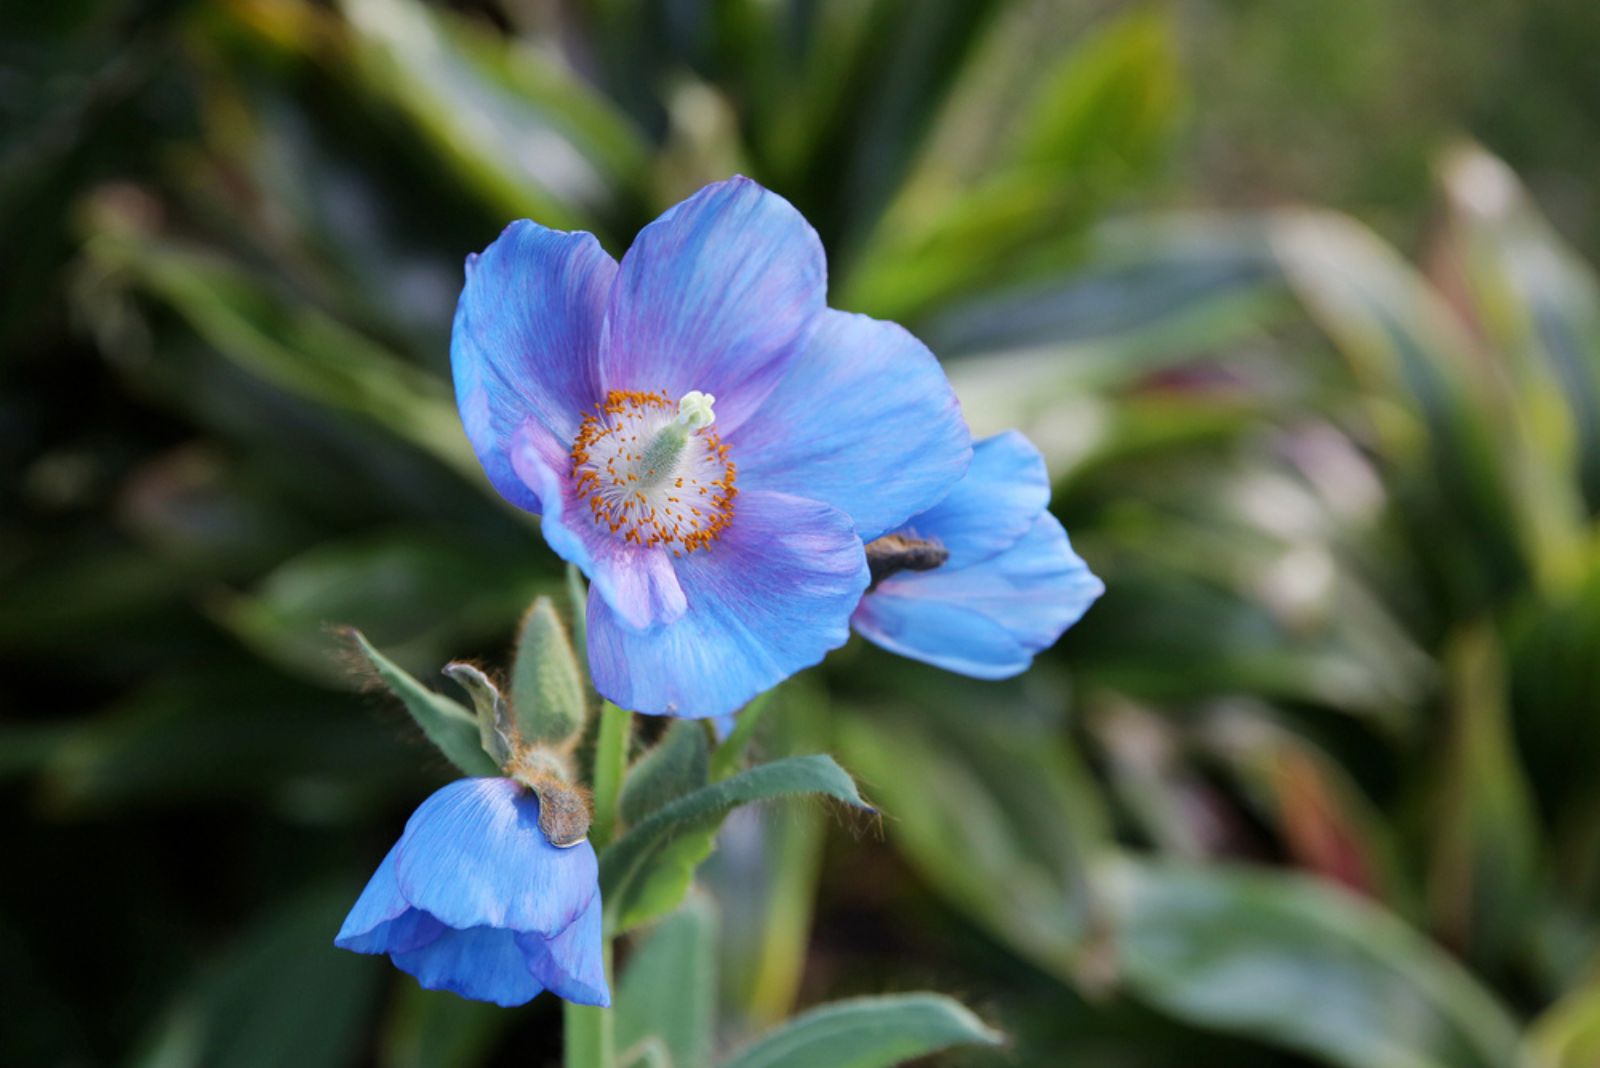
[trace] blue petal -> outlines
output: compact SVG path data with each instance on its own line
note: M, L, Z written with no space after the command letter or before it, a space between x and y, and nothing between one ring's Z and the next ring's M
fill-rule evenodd
M526 484L535 487L545 507L540 526L548 544L563 559L578 566L628 625L637 629L672 621L683 614L686 604L667 550L628 544L594 523L574 494L567 450L541 427L530 421L517 433L511 452L516 473Z
M1044 462L1037 449L1019 432L1009 431L976 442L968 472L943 500L907 523L904 530L917 536L936 539L951 553L941 572L953 571L992 556L1013 544L1029 530L1049 503L1050 486Z
M598 893L598 868L593 848L587 842L562 850L551 845L538 827L538 797L507 778L460 779L436 791L415 811L397 847L394 870L399 890L412 906L426 911L448 926L459 929L486 926L550 935L565 929Z
M390 954L395 965L417 978L423 988L449 991L470 999L491 1002L507 1007L525 1004L543 990L529 969L514 932L486 927L465 930L447 930L441 937L419 949Z
M445 927L427 913L413 909L401 894L393 872L398 845L390 849L352 908L335 939L335 946L356 952L379 953L408 950L424 945L438 937Z
M954 393L937 360L922 343L898 325L826 309L805 349L790 363L787 374L761 408L733 435L724 435L738 463L740 485L746 489L768 489L823 501L851 516L863 540L871 540L891 530L944 497L961 476L972 457L971 440Z
M787 201L746 178L737 177L702 189L643 229L623 259L610 299L600 357L600 380L607 390L660 391L675 400L692 389L715 395L718 430L725 435L739 425L774 388L824 306L826 274L823 250L816 233Z
M959 673L986 679L1004 678L1025 671L1035 654L1054 643L1087 609L1105 588L1072 549L1060 522L1046 512L1016 544L997 555L966 568L899 574L884 581L862 601L852 622L859 633L885 649Z
M869 580L864 551L846 515L818 502L763 491L740 494L733 521L717 541L674 562L689 608L673 623L641 631L629 629L593 590L589 599L589 651L594 683L599 692L621 706L642 712L698 718L724 715L800 669L816 663L848 638L848 617Z
M525 956L528 969L542 986L563 999L576 1003L606 1007L610 1005L610 995L605 972L602 937L603 910L600 895L596 894L582 915L562 933L548 939L535 935L519 935L517 941Z
M457 399L465 430L492 483L509 501L533 511L539 511L538 489L517 478L508 455L513 436L526 420L534 420L561 441L572 441L580 419L602 396L597 386L598 349L607 299L617 267L591 234L554 231L524 220L512 223L481 255L470 258L453 328L451 354Z

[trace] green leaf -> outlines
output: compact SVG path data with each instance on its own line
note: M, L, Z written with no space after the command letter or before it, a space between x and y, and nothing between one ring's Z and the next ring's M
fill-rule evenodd
M480 747L497 766L503 767L512 756L512 729L509 710L497 686L476 666L463 662L451 662L441 672L467 691L473 703L479 732Z
M1017 952L1069 981L1076 977L1095 928L1088 867L1105 838L1104 816L1085 769L1050 730L919 709L914 716L876 708L841 717L837 729L841 751L878 793L889 819L887 834L938 892L1008 943Z
M440 1065L463 1068L483 1063L491 1056L499 1039L512 1022L512 1017L497 1006L483 1002L468 1000L447 992L427 990L407 981L397 985L382 1035L379 1060L380 1068L433 1068Z
M586 717L583 677L566 630L549 597L538 597L522 621L513 668L511 687L512 707L520 735L525 742L561 745L575 738L583 729Z
M341 5L356 36L355 69L373 95L392 100L411 119L465 184L503 215L533 217L550 226L593 229L596 215L604 216L644 170L644 146L638 134L607 103L545 51L528 48L453 15L410 0L343 0Z
M705 785L708 781L709 745L704 724L694 720L680 720L673 723L659 742L634 763L628 772L620 795L620 813L624 824L635 824L673 800Z
M1503 964L1523 946L1528 916L1537 912L1540 829L1529 786L1514 745L1503 652L1497 634L1488 623L1461 624L1446 649L1448 735L1438 750L1440 778L1430 839L1429 901L1435 928L1449 944L1461 947L1468 958L1486 965Z
M430 691L372 647L360 632L352 630L350 634L359 650L385 685L397 696L428 739L463 773L470 776L498 774L498 769L481 747L479 729L476 717L454 701Z
M908 185L877 228L858 269L850 275L843 304L900 321L969 290L1027 273L1033 263L1057 267L1064 258L1077 258L1073 248L1107 198L1120 195L1153 164L1175 125L1180 97L1175 33L1167 14L1145 9L1111 22L1071 48L1044 58L1041 76L1027 70L1028 85L1018 87L1021 115L1005 125L1020 132L1015 144L996 144L985 155L989 166L963 183L950 181L951 164L929 152L927 169ZM1015 51L990 51L987 60L1016 68ZM1009 70L990 72L994 78L1015 78Z
M1116 911L1118 954L1126 987L1140 998L1197 1026L1245 1034L1347 1068L1501 1068L1514 1063L1518 1029L1506 1010L1446 954L1384 910L1325 883L1277 872L1126 859L1107 865L1098 878L1101 891Z
M1515 390L1536 445L1552 465L1582 482L1591 510L1600 506L1600 282L1539 213L1519 180L1504 163L1476 146L1465 146L1448 154L1441 163L1441 181L1450 211L1445 237L1470 289L1475 323L1488 333L1511 372Z
M1386 460L1417 487L1420 498L1405 516L1425 528L1420 532L1467 612L1533 577L1548 585L1563 582L1581 570L1583 526L1576 487L1560 480L1556 469L1538 459L1531 421L1519 411L1493 358L1483 352L1450 305L1376 236L1356 222L1328 213L1290 212L1276 219L1274 240L1284 269L1306 308L1344 356L1368 400L1372 423Z
M1534 1019L1527 1032L1524 1043L1524 1056L1519 1063L1526 1068L1590 1068L1600 1062L1600 982L1592 982L1571 992Z
M762 765L680 797L637 824L605 850L601 858L600 877L608 928L617 933L672 910L682 898L697 866L710 851L715 832L723 816L735 806L797 795L818 794L867 810L850 776L829 756L818 754L789 758Z
M616 1046L624 1052L658 1043L665 1050L672 1065L690 1066L711 1064L716 991L715 958L716 914L709 900L692 895L681 909L655 926L631 952L616 997Z
M956 1001L939 994L914 993L838 1001L804 1013L724 1063L722 1068L810 1068L824 1064L832 1068L886 1068L954 1046L972 1044L997 1045L1004 1039Z
M337 1068L358 1058L365 1024L383 974L382 963L333 948L331 939L357 891L343 887L304 892L253 924L219 961L199 973L194 988L180 997L134 1063L139 1068L263 1068L290 1064L311 1068Z

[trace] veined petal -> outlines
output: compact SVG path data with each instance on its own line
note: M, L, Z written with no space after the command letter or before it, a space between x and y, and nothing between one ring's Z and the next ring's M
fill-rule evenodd
M704 188L644 228L624 257L611 294L600 351L600 384L607 390L660 391L674 400L695 389L715 396L718 430L725 435L742 423L776 385L824 306L826 279L824 252L816 233L792 205L747 178L737 177Z
M361 953L380 953L409 950L424 945L438 937L445 928L432 916L412 908L401 894L393 871L398 845L390 849L352 908L335 939L335 946Z
M728 439L738 457L740 484L748 489L768 489L822 501L850 515L863 541L879 537L942 499L958 481L972 458L971 440L955 394L936 358L919 340L896 324L825 309L803 350L789 363L788 372L761 408Z
M861 602L852 621L857 632L892 652L977 678L996 679L1018 674L1030 665L1033 655L1054 643L1067 628L1077 621L1105 588L1072 549L1065 531L1054 517L1045 512L1016 544L994 556L962 569L941 568L927 572L902 572L884 581Z
M909 534L938 541L950 554L947 561L935 574L948 574L1001 552L1027 533L1049 504L1050 485L1043 458L1031 442L1019 432L1009 431L978 441L973 448L971 464L964 476L940 502L910 520L903 529Z
M598 892L598 867L592 847L586 842L563 850L552 846L538 827L538 797L508 778L459 779L435 792L414 812L399 843L393 867L398 887L406 900L453 928L494 927L551 936L571 925Z
M564 999L575 1003L608 1007L610 999L603 958L602 927L603 910L600 895L596 893L582 915L559 934L547 939L537 935L519 935L517 941L525 956L528 969L542 986Z
M847 515L818 502L765 491L740 494L735 520L714 545L674 561L689 608L678 621L643 631L631 630L593 589L589 598L589 652L596 689L620 706L642 712L695 718L721 716L800 669L814 664L848 638L848 617L869 580L865 554Z
M470 999L491 1002L507 1007L525 1004L544 989L529 970L515 932L487 927L477 927L465 930L447 929L439 938L420 948L390 955L395 965L414 976L424 988L449 991Z
M452 333L451 360L459 409L467 435L494 486L514 504L539 512L538 488L519 480L508 455L514 433L531 418L560 440L571 442L580 418L601 396L596 387L598 349L606 304L617 266L591 234L555 231L523 219L512 224L481 254L468 258L466 282L459 301Z
M538 492L544 505L540 529L556 555L578 566L591 580L595 589L630 627L641 629L675 620L685 612L686 603L667 550L626 543L595 523L573 491L565 450L542 426L529 419L515 436L510 458L519 477Z

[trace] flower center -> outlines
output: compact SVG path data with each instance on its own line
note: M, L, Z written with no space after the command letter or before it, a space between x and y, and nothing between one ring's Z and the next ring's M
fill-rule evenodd
M594 522L630 543L647 547L664 546L677 556L709 546L729 524L733 513L736 467L728 458L728 449L712 429L714 397L697 391L688 392L675 404L658 392L611 391L592 414L585 414L571 450L572 474L577 495L588 503Z

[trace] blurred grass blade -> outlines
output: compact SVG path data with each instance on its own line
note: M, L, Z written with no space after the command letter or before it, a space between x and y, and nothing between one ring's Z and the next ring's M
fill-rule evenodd
M256 1068L290 1064L306 1068L334 1068L351 1063L362 1046L362 1031L383 972L375 961L332 949L331 940L356 891L343 886L305 891L253 923L214 966L202 972L202 981L180 1000L143 1054L133 1061L134 1068Z
M1578 988L1534 1019L1527 1032L1518 1068L1589 1068L1600 1063L1600 982L1593 982Z
M1429 898L1434 920L1445 941L1487 968L1502 963L1520 947L1528 914L1535 908L1539 825L1512 736L1503 650L1490 624L1462 625L1447 648L1449 736L1441 751L1441 778L1431 844Z
M443 1064L455 1068L473 1068L487 1061L512 1019L496 1005L468 1000L447 992L427 990L408 982L397 983L380 1041L379 1068L434 1068Z
M1514 1063L1519 1033L1508 1012L1449 957L1389 914L1342 891L1295 875L1126 859L1108 865L1100 874L1100 888L1117 913L1119 953L1125 986L1136 996L1198 1026L1236 1032L1345 1068L1503 1068Z
M875 709L841 716L837 730L841 751L869 782L891 818L888 837L943 896L1009 944L1014 951L1068 981L1079 978L1096 924L1087 871L1107 832L1086 772L1061 744L1034 731L918 713L914 718Z
M644 170L643 144L623 118L548 55L510 42L454 15L411 0L342 0L341 6L356 37L356 65L373 95L392 99L411 118L466 184L507 217L529 217L551 227L596 229L595 219L607 216Z
M659 1042L673 1065L691 1066L711 1064L716 996L715 951L717 920L713 906L705 897L691 895L677 912L654 926L631 952L616 995L616 1043L620 1052Z
M1435 495L1444 512L1433 520L1472 539L1472 548L1441 546L1441 551L1462 557L1452 578L1469 607L1530 575L1547 585L1565 582L1581 565L1581 531L1574 492L1529 452L1529 427L1513 406L1504 368L1482 357L1454 312L1391 250L1358 223L1332 214L1286 213L1275 225L1275 241L1286 272L1311 314L1345 356L1368 396L1378 442L1400 473L1437 481Z
M1079 236L1108 198L1125 192L1132 178L1146 170L1167 142L1179 103L1175 37L1167 15L1149 8L1111 21L1074 47L1051 57L1016 119L1015 141L984 155L988 165L966 185L930 160L875 228L872 242L848 276L843 305L890 319L907 319L967 288L992 286L996 279L1026 274L1031 261L1059 259L1073 237ZM1015 64L1015 56L1003 54L997 61Z
M997 1045L1004 1039L956 1001L938 994L919 993L856 999L829 1004L802 1014L722 1064L722 1068L814 1068L823 1064L833 1068L886 1068L954 1046L972 1044Z
M1592 269L1579 260L1539 214L1516 177L1504 163L1476 146L1463 146L1443 158L1440 177L1451 214L1443 238L1449 266L1461 270L1474 325L1485 332L1510 365L1534 440L1553 464L1581 478L1590 510L1600 508L1600 286Z
M442 381L401 360L372 341L304 303L279 299L259 280L230 262L147 238L115 238L105 234L90 245L91 254L114 269L126 271L150 291L172 305L217 351L253 374L306 399L371 420L451 466L469 479L481 481L481 470L461 428L450 390Z

